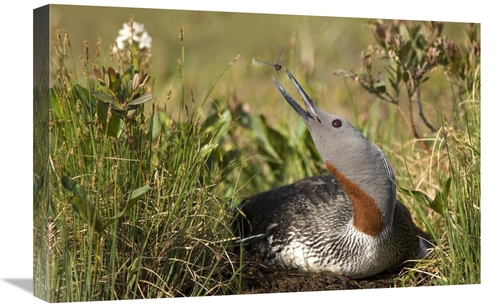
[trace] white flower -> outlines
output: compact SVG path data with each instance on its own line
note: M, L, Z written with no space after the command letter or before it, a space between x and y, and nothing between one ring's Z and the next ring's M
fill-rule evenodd
M123 28L119 31L119 35L116 39L116 46L113 47L113 52L117 53L117 49L124 50L130 45L134 43L138 44L138 48L141 50L145 48L151 48L152 41L152 37L148 35L147 31L144 30L144 25L134 21L131 28L129 23L123 23Z
M139 49L150 48L151 48L152 41L152 37L148 35L148 34L146 31L142 33L141 37L137 40L134 40L139 43Z

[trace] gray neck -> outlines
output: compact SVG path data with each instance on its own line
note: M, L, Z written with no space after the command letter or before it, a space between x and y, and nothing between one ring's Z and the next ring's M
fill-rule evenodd
M370 154L376 158L371 160L367 159L363 161L353 161L357 167L352 167L350 171L346 170L345 176L353 182L357 184L361 189L374 199L382 215L383 222L386 227L392 227L393 215L396 199L396 190L395 179L393 171L382 151L375 145L370 144L374 152Z
M350 182L348 184L359 187L359 190L354 189L356 192L364 193L373 199L382 216L383 227L392 227L394 207L395 207L396 195L395 177L392 169L383 153L378 147L362 137L362 138L353 140L345 146L336 148L336 150L321 148L321 145L317 146L319 151L325 153L323 157L327 163L331 164L339 173L336 174L330 170L337 178L343 176ZM325 142L314 142L317 144L325 144ZM351 190L345 192L349 195ZM350 150L350 146L356 149ZM357 144L354 142L362 142Z

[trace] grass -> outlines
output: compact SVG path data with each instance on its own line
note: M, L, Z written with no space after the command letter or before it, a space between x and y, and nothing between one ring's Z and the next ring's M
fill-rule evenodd
M405 197L408 203L413 203L416 215L426 231L433 239L435 246L427 258L421 261L414 270L401 278L402 284L415 285L425 281L426 284L440 285L481 284L481 203L480 190L481 186L480 165L480 112L478 91L473 91L466 100L460 103L460 118L459 125L452 127L447 123L443 124L443 130L435 140L436 153L450 171L446 172L429 167L421 170L425 176L432 174L436 185L440 186L437 191L434 204L442 210L442 215L428 210L429 202L417 197Z
M126 52L112 60L93 56L86 47L78 62L67 35L54 33L50 95L44 101L45 88L35 88L35 132L35 145L34 252L34 295L53 302L175 297L240 293L244 276L242 256L230 248L232 211L242 198L309 176L326 172L305 126L276 93L271 80L245 83L246 91L238 91L239 81L251 79L235 68L242 60L235 54L211 74L211 79L203 82L201 93L192 81L194 71L185 57L193 52L181 27L182 39L176 42L177 70L169 69L167 86L159 83L155 75L164 72L155 64L155 55L140 52L131 46L132 59ZM354 101L374 101L357 85L346 81L340 90L331 91L291 56L288 65L314 99L332 97L349 103L338 110L372 141L381 146L394 168L400 189L399 198L405 201L420 226L434 238L436 246L428 257L398 278L401 286L480 283L480 99L479 74L475 74L474 85L464 96L448 90L445 96L450 102L428 106L434 124L439 122L439 133L426 133L423 139L432 152L427 152L405 127L398 108L381 100L362 103ZM451 80L434 74L435 85L456 89ZM418 190L429 195L432 202L405 191ZM257 112L248 103L262 99L263 108ZM168 88L166 94L150 96L156 87ZM423 92L436 91L435 87L424 85Z
M187 295L204 295L229 292L225 275L235 273L216 269L218 263L230 261L224 251L232 235L229 229L228 201L217 195L214 190L221 180L220 170L215 166L207 169L207 160L216 148L222 133L203 126L203 121L191 111L186 111L182 120L174 120L161 110L156 101L146 112L144 104L131 108L120 117L95 94L67 77L65 60L61 58L60 65L52 77L58 84L52 89L51 140L51 166L48 177L54 188L49 192L52 203L45 208L41 207L36 211L50 214L53 241L47 243L51 249L48 267L52 277L47 296L49 301L79 301L169 297ZM115 87L112 80L114 73L108 70L101 75L107 85L100 87L101 80L86 78L86 87L115 95L111 89L117 87L120 94L130 83L127 72L114 81L122 83ZM146 96L145 90L132 90L127 93L133 98ZM88 65L87 76L97 74ZM99 107L105 105L104 112L99 113ZM183 63L181 59L179 68L181 75Z

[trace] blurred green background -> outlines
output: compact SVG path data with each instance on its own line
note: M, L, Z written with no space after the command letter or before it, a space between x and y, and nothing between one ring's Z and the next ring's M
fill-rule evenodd
M153 9L52 5L52 35L57 30L69 32L74 57L84 55L84 40L88 40L91 57L95 56L97 39L101 39L100 65L117 67L109 59L109 50L124 22L128 22L131 14L136 22L144 24L146 30L153 39L150 75L154 80L153 94L163 99L172 88L170 110L175 110L178 106L179 89L174 88L178 82L177 60L180 56L179 25L184 26L186 100L190 100L192 90L195 103L202 101L216 76L236 55L241 55L239 59L223 76L210 97L228 101L235 100L246 103L252 113L266 113L271 121L290 110L277 91L270 77L275 77L284 85L289 84L284 74L279 74L271 67L255 67L252 63L253 57L270 62L275 62L279 51L278 42L284 45L284 53L280 63L294 74L316 102L327 111L345 116L349 119L345 86L347 85L362 117L365 103L372 103L376 99L362 90L360 86L351 81L344 84L342 77L332 75L332 71L339 68L356 71L361 65L361 51L374 42L372 31L366 26L368 19L337 17L315 17L271 14L228 13ZM444 88L448 89L449 84L441 74L423 85L423 101L446 111L446 98L440 94ZM459 43L464 41L464 23L445 23L444 34ZM374 71L382 70L374 60Z

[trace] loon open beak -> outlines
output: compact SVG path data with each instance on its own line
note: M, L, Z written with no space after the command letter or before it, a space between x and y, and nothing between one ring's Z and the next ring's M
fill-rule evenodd
M302 118L307 122L311 119L313 119L320 123L322 123L318 116L316 112L314 103L312 101L308 96L294 77L284 66L283 68L291 80L294 86L299 93L306 106L307 110L302 109L302 108L290 95L273 77L273 79L276 85L283 96L287 101Z

